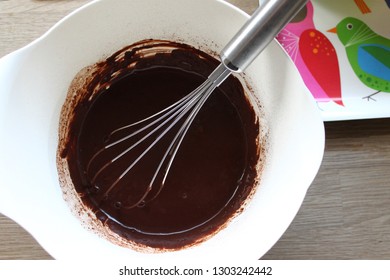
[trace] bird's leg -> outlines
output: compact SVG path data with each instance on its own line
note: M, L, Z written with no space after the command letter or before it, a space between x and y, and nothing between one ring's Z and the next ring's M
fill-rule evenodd
M320 102L317 101L316 104L319 110L323 112L326 111L324 109L320 107Z
M374 100L372 101L376 101L377 100L371 97L379 93L380 92L382 91L378 91L376 92L375 92L369 95L362 98L363 99L367 99L367 101Z

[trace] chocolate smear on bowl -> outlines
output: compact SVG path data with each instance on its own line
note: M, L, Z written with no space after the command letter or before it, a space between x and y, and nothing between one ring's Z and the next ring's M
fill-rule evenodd
M60 183L65 199L73 211L83 222L85 226L116 244L144 252L156 252L178 250L203 242L228 225L231 220L241 213L256 189L260 177L265 155L266 137L261 137L261 121L240 80L232 75L214 91L197 115L181 145L162 188L155 187L144 201L137 202L148 185L163 155L178 130L174 129L164 137L121 179L117 180L137 155L151 143L147 142L126 153L100 172L104 166L134 143L126 140L110 148L104 149L112 143L131 134L132 128L115 131L120 128L143 119L169 106L198 87L218 65L219 61L207 53L186 44L169 41L152 39L138 42L120 50L104 60L81 70L73 80L61 112L60 129L60 138L57 156L57 163Z

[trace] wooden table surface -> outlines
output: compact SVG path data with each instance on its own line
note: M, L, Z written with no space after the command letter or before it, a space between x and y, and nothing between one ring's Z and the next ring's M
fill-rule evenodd
M262 259L390 259L390 119L377 119L374 120L349 121L326 123L326 145L324 157L320 170L308 192L300 211L286 232L273 248ZM65 15L89 1L85 0L72 0L68 1L58 0L0 0L0 57L25 45L40 36ZM52 259L27 232L14 222L0 214L0 259ZM257 6L257 0L229 0L247 12L252 13Z

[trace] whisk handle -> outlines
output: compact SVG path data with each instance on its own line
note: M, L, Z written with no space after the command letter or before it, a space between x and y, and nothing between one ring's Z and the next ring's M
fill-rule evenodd
M244 71L272 40L306 3L308 0L267 0L257 9L251 17L224 48L221 53L221 59L224 65L233 72L239 72Z

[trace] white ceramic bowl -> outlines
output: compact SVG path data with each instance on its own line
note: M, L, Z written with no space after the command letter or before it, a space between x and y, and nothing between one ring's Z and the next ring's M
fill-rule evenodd
M245 211L226 228L204 243L186 250L153 255L140 253L114 245L84 229L63 200L56 169L56 158L59 114L71 80L82 67L95 63L127 45L146 38L178 40L200 48L218 53L231 37L247 19L248 15L223 1L211 0L134 0L130 1L111 0L92 2L63 19L38 40L0 60L0 212L12 218L33 235L36 239L55 259L84 259L123 258L140 260L201 258L206 261L220 259L258 259L269 250L285 231L298 211L307 190L315 176L322 160L324 145L324 132L322 120L313 99L304 86L297 71L279 46L273 41L246 72L246 79L250 81L256 96L264 107L264 117L268 128L270 145L266 165L259 188Z

